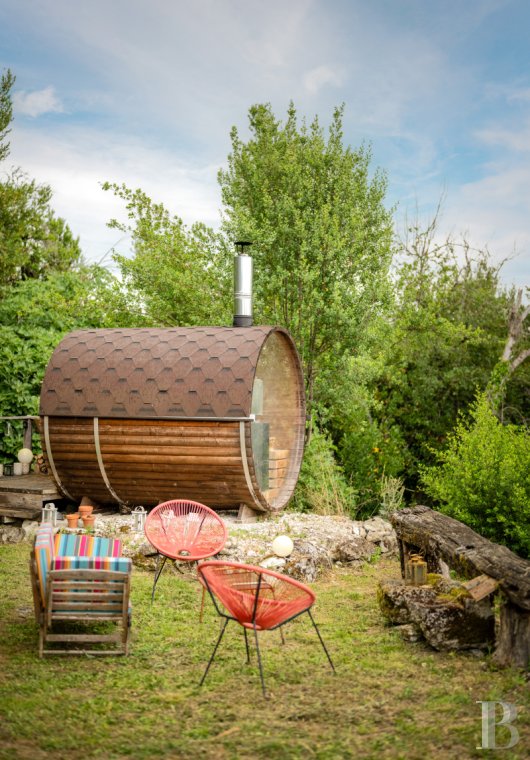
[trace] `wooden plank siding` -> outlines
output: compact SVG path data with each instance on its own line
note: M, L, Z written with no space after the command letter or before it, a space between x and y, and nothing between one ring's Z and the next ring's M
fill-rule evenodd
M254 494L249 491L242 464L239 422L198 422L157 420L156 424L149 420L99 419L100 450L105 471L111 487L124 503L151 506L172 498L183 498L195 500L217 509L235 508L244 503L255 509L266 510L270 508L265 498L260 494L252 459L250 423L245 423L245 440L248 468ZM87 418L50 417L48 422L51 453L60 483L73 498L80 499L87 494L102 504L114 503L101 472L97 458L93 419Z

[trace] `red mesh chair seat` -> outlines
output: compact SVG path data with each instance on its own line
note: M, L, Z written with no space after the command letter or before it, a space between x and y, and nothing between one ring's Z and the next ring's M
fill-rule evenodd
M199 575L210 594L218 614L226 619L201 682L202 686L214 658L224 633L227 623L231 620L238 622L244 629L247 654L247 661L249 661L249 649L246 631L250 628L254 630L263 694L265 690L257 632L277 628L305 612L308 613L333 670L334 666L310 610L316 599L314 592L306 585L290 577L264 568L232 562L206 561L198 567Z
M314 592L307 586L287 576L262 568L226 562L206 562L198 569L208 587L234 619L245 627L261 630L269 630L275 628L310 608L316 600Z
M226 526L218 514L208 507L197 502L182 500L172 500L158 505L147 516L145 526L145 535L158 554L152 597L153 599L157 582L167 559L190 562L197 561L211 557L218 553L224 546L227 536Z

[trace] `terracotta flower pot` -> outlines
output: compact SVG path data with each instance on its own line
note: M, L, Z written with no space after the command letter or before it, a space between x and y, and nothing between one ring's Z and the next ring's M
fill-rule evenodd
M70 514L67 514L66 517L68 524L68 528L74 529L73 528L78 528L79 514L80 513L74 513Z
M92 514L94 507L90 505L80 505L78 509L79 515L80 513L81 518L84 518Z
M95 516L90 514L88 515L83 515L82 517L84 528L93 528L95 520Z

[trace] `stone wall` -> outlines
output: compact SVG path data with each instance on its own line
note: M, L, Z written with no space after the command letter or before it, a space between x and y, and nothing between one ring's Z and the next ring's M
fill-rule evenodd
M370 560L374 555L396 553L397 549L396 536L390 523L377 516L365 521L357 521L344 517L285 512L280 515L246 524L237 522L237 515L230 513L222 513L228 528L228 540L218 559L262 565L305 581L313 581L334 565L340 566L357 565ZM95 534L122 538L124 545L124 554L131 557L137 566L154 570L154 559L148 556L153 550L142 534L133 532L131 515L96 514ZM16 521L10 524L0 526L0 543L14 543L31 540L38 526L38 522ZM274 537L286 534L293 540L294 550L288 558L283 559L273 555L271 546ZM182 568L195 572L194 568L182 563Z

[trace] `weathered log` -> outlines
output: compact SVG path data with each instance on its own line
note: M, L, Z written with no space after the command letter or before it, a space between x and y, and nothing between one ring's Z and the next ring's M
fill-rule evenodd
M440 557L454 569L465 577L470 578L482 574L488 575L498 581L500 589L512 603L523 610L530 611L530 562L518 556L507 548L491 542L458 521L424 506L418 506L397 511L390 518L399 538L408 545L414 547L424 553L426 557Z
M500 613L500 625L493 659L501 667L511 666L526 669L530 660L530 613L522 611L518 608L508 603L502 603Z
M402 564L411 547L423 552L428 561L444 560L453 568L468 578L483 574L496 580L504 598L501 607L499 631L496 641L495 661L500 665L527 668L530 661L530 562L519 557L507 548L491 542L458 521L422 506L396 511L390 518L402 545Z

